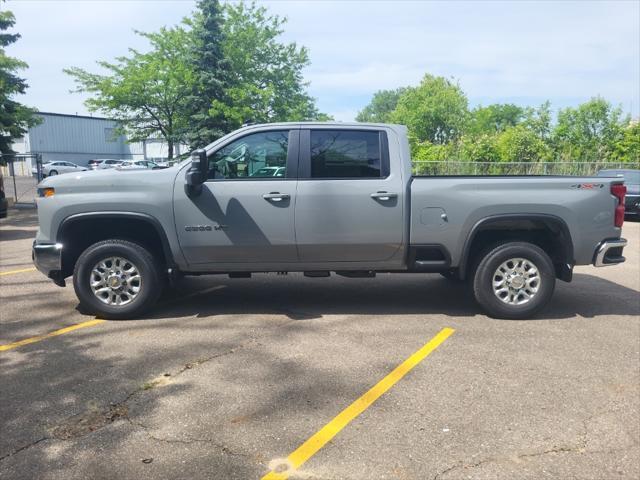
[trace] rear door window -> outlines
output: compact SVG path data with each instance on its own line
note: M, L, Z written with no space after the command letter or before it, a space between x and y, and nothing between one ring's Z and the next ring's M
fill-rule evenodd
M383 160L381 140L381 132L375 131L361 131L341 129L335 130L310 130L310 178L380 178L386 176L383 166Z

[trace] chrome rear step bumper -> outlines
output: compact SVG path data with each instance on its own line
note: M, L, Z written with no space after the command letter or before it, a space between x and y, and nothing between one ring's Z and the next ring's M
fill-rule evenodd
M624 262L626 257L622 256L622 252L627 243L627 239L619 238L621 239L607 240L603 241L598 247L595 253L593 265L597 267L600 267L619 264Z

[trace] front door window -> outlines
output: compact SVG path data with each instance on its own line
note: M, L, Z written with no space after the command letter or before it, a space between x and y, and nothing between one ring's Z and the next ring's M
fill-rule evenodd
M289 130L262 132L247 135L225 146L209 157L209 180L232 179L286 178L286 170Z

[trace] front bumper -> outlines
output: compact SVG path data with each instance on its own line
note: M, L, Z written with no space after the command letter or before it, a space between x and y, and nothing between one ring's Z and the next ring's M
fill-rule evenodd
M32 248L32 257L35 267L58 285L62 286L66 285L62 276L62 252L63 248L62 244L38 244L34 241Z
M622 254L624 248L627 244L627 240L622 238L617 239L613 239L602 241L596 250L593 263L595 267L600 267L619 264L624 262L625 258Z

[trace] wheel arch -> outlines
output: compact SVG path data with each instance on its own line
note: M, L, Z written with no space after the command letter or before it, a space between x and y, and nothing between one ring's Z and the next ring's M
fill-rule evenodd
M108 211L104 212L91 212L75 214L66 217L59 225L56 237L57 241L63 245L62 271L65 277L70 275L79 256L87 247L99 241L109 239L122 239L136 242L149 249L154 256L159 257L161 262L169 268L175 267L175 263L167 236L159 220L148 214L136 212Z
M571 281L573 264L575 264L573 242L568 225L562 218L549 214L500 214L482 218L473 225L465 241L459 266L460 277L464 279L468 274L475 254L486 245L502 238L515 240L528 241L541 247L551 258L555 268L557 277L565 281Z

